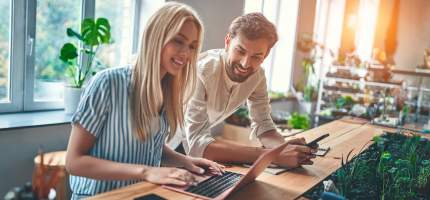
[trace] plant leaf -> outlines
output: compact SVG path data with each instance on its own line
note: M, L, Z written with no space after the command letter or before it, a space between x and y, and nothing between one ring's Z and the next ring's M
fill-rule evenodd
M75 37L81 41L83 41L83 37L78 33L72 29L71 28L67 28L66 32L67 34L67 36L71 37Z
M110 32L111 28L109 22L106 18L98 18L96 22L96 24L99 36L100 39L103 44L107 44L109 43L111 38L111 34Z
M60 51L60 55L59 57L62 61L67 62L70 60L77 58L78 54L77 52L77 48L71 43L67 43L65 44L64 44Z
M95 21L90 18L86 18L88 19L84 19L81 25L81 33L83 37L84 44L90 46L94 46L102 44L107 44L110 42L111 36L110 30L111 30L110 24L106 18L99 18Z

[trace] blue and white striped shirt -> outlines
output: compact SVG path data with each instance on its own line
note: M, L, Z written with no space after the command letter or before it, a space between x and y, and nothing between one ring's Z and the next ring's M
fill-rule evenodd
M99 158L124 163L141 164L151 166L160 166L163 147L168 130L168 124L164 111L160 117L160 129L143 142L134 136L130 122L129 102L131 95L131 74L132 70L129 66L124 68L115 68L105 70L96 74L88 85L81 97L80 103L76 112L72 118L72 123L78 123L89 132L96 137L95 143L89 152L89 155ZM110 181L100 180L70 175L70 186L73 193L72 199L90 196L134 183L139 180L117 181Z

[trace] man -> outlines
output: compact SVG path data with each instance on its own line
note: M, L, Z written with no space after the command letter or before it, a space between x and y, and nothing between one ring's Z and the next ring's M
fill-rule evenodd
M284 138L278 133L270 116L271 111L264 72L260 66L278 39L275 26L259 13L251 13L237 18L233 21L225 38L225 49L209 50L201 55L198 62L198 78L196 91L187 107L185 122L185 132L189 149L187 153L192 156L205 158L222 162L230 162L251 163L267 150L285 142ZM257 137L265 148L250 147L223 140L216 140L213 136L210 129L232 114L237 108L246 102L250 111L252 135ZM305 164L312 164L311 158L316 157L311 153L315 151L306 146L303 138L290 140L286 148L273 163L285 167L295 167Z

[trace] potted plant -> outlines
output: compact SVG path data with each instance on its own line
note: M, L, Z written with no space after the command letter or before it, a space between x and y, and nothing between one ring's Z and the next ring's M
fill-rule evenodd
M95 72L93 68L97 65L102 65L100 61L95 63L97 51L101 45L111 43L111 28L109 22L106 18L98 18L96 19L88 18L81 21L80 33L77 32L70 28L67 28L67 36L78 40L79 46L69 42L64 44L60 51L60 55L59 58L67 65L66 76L69 77L69 81L65 84L64 91L64 100L65 112L68 114L73 113L76 109L79 102L82 89L87 78ZM83 59L78 59L80 55Z
M311 122L309 116L305 114L299 114L295 112L296 113L293 113L291 117L288 121L288 126L294 129L301 129L306 130L310 128Z

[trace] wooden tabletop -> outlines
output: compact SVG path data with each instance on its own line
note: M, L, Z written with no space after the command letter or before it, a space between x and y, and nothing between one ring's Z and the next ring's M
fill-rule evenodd
M308 141L313 139L325 133L330 133L329 137L320 142L320 147L329 147L332 149L323 157L318 157L313 160L314 164L300 167L278 175L273 175L265 173L261 174L256 181L229 196L228 199L256 199L260 200L265 199L297 199L304 193L320 182L340 167L341 159L342 155L346 156L349 151L353 150L353 154L357 154L364 145L370 145L370 141L374 136L382 134L387 128L370 125L367 121L353 118L346 118L334 121L296 135L293 137L303 137ZM167 199L188 200L197 198L168 190L153 184L142 182L123 188L101 194L95 196L89 199L107 199L111 200L118 199L132 199L150 193L154 193ZM226 169L228 170L244 174L249 169L237 166Z

